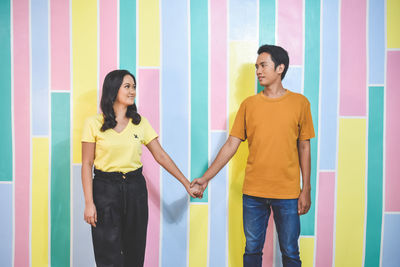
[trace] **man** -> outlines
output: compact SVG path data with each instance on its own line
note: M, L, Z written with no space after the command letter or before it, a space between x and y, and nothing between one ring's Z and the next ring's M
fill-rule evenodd
M193 180L192 185L199 184L204 191L208 183L235 154L241 142L247 139L249 150L243 188L243 222L246 244L243 260L245 267L261 266L262 260L262 250L264 245L267 225L272 208L282 254L282 262L284 266L301 266L298 244L300 229L299 215L307 213L311 204L310 193L311 189L310 182L310 138L314 138L314 132L309 101L302 95L289 91L282 86L282 81L287 71L289 64L289 58L287 52L279 46L264 45L259 48L257 61L255 65L257 75L260 85L264 87L263 91L256 95L249 97L243 101L237 113L230 135L218 154L215 160L201 178ZM302 175L302 189L300 189L300 168Z

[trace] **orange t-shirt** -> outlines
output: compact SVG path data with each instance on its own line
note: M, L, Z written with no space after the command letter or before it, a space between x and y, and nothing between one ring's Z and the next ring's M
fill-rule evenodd
M297 140L306 140L315 137L309 102L305 96L288 90L285 94L278 98L268 98L261 91L259 94L249 97L243 101L237 113L230 135L240 138L242 140L248 139L249 153L247 163L243 188L243 193L248 195L267 198L288 199L298 198L300 191L300 172Z

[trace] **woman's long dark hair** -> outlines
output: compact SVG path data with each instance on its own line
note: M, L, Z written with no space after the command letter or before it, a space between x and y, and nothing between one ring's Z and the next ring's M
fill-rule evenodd
M115 70L108 73L105 78L103 85L101 101L100 106L103 112L104 122L101 128L101 131L105 131L113 128L117 125L117 121L115 119L115 115L113 107L114 102L117 97L119 89L121 86L125 75L130 75L133 79L136 85L136 80L133 74L126 70ZM132 123L136 125L140 123L141 117L137 112L137 108L135 104L128 106L126 113L126 117L132 118Z

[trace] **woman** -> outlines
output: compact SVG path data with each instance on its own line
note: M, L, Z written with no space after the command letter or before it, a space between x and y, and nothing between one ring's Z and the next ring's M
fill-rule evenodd
M104 81L101 102L102 113L87 119L83 130L82 143L82 181L85 200L84 220L92 226L92 237L97 266L143 266L145 249L148 215L147 192L146 183L142 173L142 164L140 160L142 144L146 145L157 162L182 183L186 190L192 197L201 196L199 188L190 188L190 183L181 172L160 145L157 134L146 119L138 114L134 101L136 94L136 81L134 76L126 70L115 70L107 74ZM94 164L94 179L92 179L92 170Z

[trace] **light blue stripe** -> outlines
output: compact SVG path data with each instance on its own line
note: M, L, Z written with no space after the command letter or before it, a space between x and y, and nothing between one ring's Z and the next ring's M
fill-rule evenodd
M321 86L321 98L320 145L320 169L333 170L336 168L336 146L337 118L338 84L338 60L339 56L338 51L338 28L339 18L338 14L339 10L339 5L337 0L330 1L324 1L323 6L323 17L322 25L323 29L322 34L322 63Z
M12 255L13 233L13 204L12 193L13 189L12 184L0 184L0 230L0 266L12 266Z
M189 67L188 60L188 4L186 0L169 1L161 1L161 25L163 25L162 35L161 86L162 90L161 94L162 120L161 138L163 147L172 158L181 170L185 176L188 176L188 166L189 114L188 95L189 75L188 71ZM187 243L188 209L189 200L185 189L170 175L163 168L162 175L162 245L161 260L162 266L186 266L187 258Z
M301 67L294 67L290 66L282 83L284 87L285 88L290 90L294 92L301 93L302 89L302 82L303 68Z
M31 0L31 32L32 70L32 131L33 135L48 135L49 131L49 64L48 49L49 51L48 42L48 0Z
M209 247L210 245L209 254L209 267L215 267L226 266L226 247L229 245L226 243L227 229L227 180L228 178L227 167L224 167L214 178L209 186L210 190L210 236ZM225 132L213 132L211 135L211 159L214 160L221 147L226 141L227 137Z
M369 5L368 10L369 10L368 19L369 17L368 26L368 46L369 50L368 53L369 59L368 70L369 76L368 78L369 84L384 84L384 80L385 76L384 72L385 66L385 24L384 26L385 20L384 1L380 0L368 0Z
M12 99L11 95L12 90L11 85L11 41L10 0L4 0L0 2L0 57L1 61L0 68L0 86L1 90L0 105L0 120L2 124L2 130L0 136L0 181L12 181L13 175L13 165L12 158L13 160L12 135Z
M400 223L400 214L385 214L384 219L383 247L382 258L382 267L391 267L400 266L400 255L399 251L400 243L400 233L399 229Z
M73 235L72 239L73 253L73 258L72 260L73 266L95 266L94 254L90 226L83 219L85 204L81 180L81 165L77 166L73 166L72 170L73 188L72 196L73 198Z
M229 36L230 40L256 40L257 32L257 27L258 23L257 18L257 10L258 0L229 0L229 30L230 28ZM253 52L256 53L256 51Z

